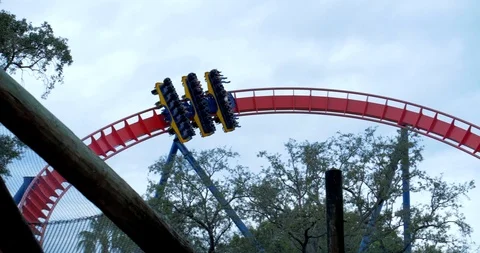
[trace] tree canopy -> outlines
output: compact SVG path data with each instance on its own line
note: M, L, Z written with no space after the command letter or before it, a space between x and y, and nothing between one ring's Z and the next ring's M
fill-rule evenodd
M445 182L441 177L431 177L417 166L422 160L422 147L416 134L410 134L409 140L402 140L400 135L394 138L377 135L374 128L369 128L360 134L338 134L328 140L320 142L299 142L291 140L285 144L287 156L261 151L259 157L265 159L268 165L259 174L251 185L248 206L248 215L262 225L266 223L281 238L282 245L289 247L282 251L275 248L275 252L326 252L325 199L325 171L331 168L342 169L344 178L345 230L346 252L357 252L363 235L368 232L371 236L366 252L404 252L404 247L401 235L404 219L404 214L401 207L402 185L401 161L408 150L409 175L412 195L425 197L424 203L411 207L411 222L412 244L416 253L434 249L440 252L465 252L472 229L466 222L461 210L461 199L475 186L473 181L458 184ZM375 221L374 231L368 231L367 225L372 213L381 205L382 209ZM271 239L262 244L271 244Z
M7 135L0 135L0 176L4 177L11 176L7 166L16 159L20 159L26 146L20 141L15 137Z
M46 89L41 97L45 99L57 83L63 83L63 71L65 65L71 65L73 61L67 41L67 39L55 36L52 28L49 23L44 22L39 26L34 26L25 19L17 19L15 15L1 9L0 14L0 67L5 71L11 74L15 74L19 70L22 72L27 71L33 75L37 80L42 80Z
M423 149L417 134L404 132L392 137L378 135L375 128L369 128L360 134L340 133L324 141L317 142L289 140L285 145L284 155L261 150L257 156L265 165L257 173L238 163L239 155L226 147L192 152L195 158L239 215L249 226L256 238L268 253L298 252L319 253L327 252L325 204L325 172L332 168L342 169L344 179L344 211L346 252L359 252L360 243L365 235L369 235L364 253L402 253L406 245L403 239L403 227L406 217L402 207L402 176L407 175L410 182L412 198L422 197L420 204L412 204L410 211L411 244L414 252L440 253L473 252L469 238L472 232L461 211L463 198L474 186L474 182L453 183L445 181L442 177L433 177L420 168ZM166 157L162 157L149 168L157 175L166 171L172 174L161 196L155 198L152 194L159 188L157 179L149 182L147 200L151 206L164 215L167 221L194 244L199 252L250 253L257 252L255 246L240 234L220 205L184 158L179 155L173 167L166 163ZM379 214L372 219L375 212Z
M55 36L52 28L46 21L37 27L33 25L25 19L19 19L14 15L4 10L0 10L0 67L9 74L14 74L18 71L31 73L38 80L42 80L46 89L41 97L45 99L57 83L63 83L63 71L65 65L71 65L73 62L70 50L67 44L67 39ZM8 165L14 160L20 158L25 146L17 138L6 135L0 134L0 176L9 176Z
M165 216L168 221L181 233L201 252L213 253L219 247L227 243L231 235L231 230L234 225L212 193L204 186L200 178L185 159L181 156L176 159L175 165L170 168L166 162L166 157L161 158L149 168L152 173L158 174L165 170L170 170L171 177L160 198L148 197L149 204ZM239 154L223 147L197 152L192 152L197 161L217 187L223 194L225 198L241 216L241 207L245 201L245 186L250 179L251 175L244 166L232 164L234 159L238 158ZM158 188L158 182L149 182L148 193L150 197Z

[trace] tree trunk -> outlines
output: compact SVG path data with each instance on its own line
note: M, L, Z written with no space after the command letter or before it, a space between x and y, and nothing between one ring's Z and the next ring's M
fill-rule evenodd
M209 239L209 248L208 253L215 253L215 239L213 234L212 231L208 231Z
M302 253L308 253L307 247L308 248L307 246L309 245L307 243L303 243L302 246Z

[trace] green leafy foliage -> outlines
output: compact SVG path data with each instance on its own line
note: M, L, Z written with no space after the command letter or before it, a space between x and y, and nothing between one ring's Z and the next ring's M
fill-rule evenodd
M43 81L45 88L42 98L46 99L48 95L57 83L63 83L63 70L65 65L71 65L73 62L66 39L54 36L51 26L46 21L37 27L23 19L18 20L16 16L4 10L0 10L0 67L5 71L11 74L15 74L18 71L31 73L34 77ZM5 176L10 176L7 166L15 159L20 158L25 146L15 138L4 135L0 135L0 175Z
M169 223L173 225L176 230L190 240L194 246L201 252L215 252L218 247L228 242L233 224L217 200L205 186L200 178L186 160L181 156L176 159L175 165L171 167L167 166L165 156L160 159L148 169L152 172L158 174L165 170L170 170L171 176L161 198L156 199L152 197L148 199L149 204L165 216ZM191 151L199 165L203 168L230 205L242 216L240 207L246 202L245 189L252 175L243 166L231 164L233 159L238 158L238 154L225 148L216 148L199 152ZM158 189L158 182L149 182L148 192L149 196Z
M422 161L421 148L417 134L410 134L409 139L402 139L401 135L395 138L389 138L377 135L374 128L367 128L363 134L339 134L323 142L298 142L291 139L285 146L287 157L262 151L258 156L265 159L268 164L252 184L250 195L249 210L250 217L261 223L267 222L274 225L282 235L286 235L296 252L326 252L324 173L331 168L337 168L343 170L344 178L345 235L346 252L357 252L362 236L366 233L370 234L371 241L366 252L404 252L403 241L400 237L404 219L404 215L401 208L402 186L402 162L408 167L412 193L426 197L428 205L417 205L411 208L412 225L412 243L419 249L428 246L451 252L466 247L471 230L461 212L461 197L474 187L473 181L462 184L451 184L441 179L428 176L425 172L418 169L418 164ZM366 225L372 213L381 204L382 211L376 220L374 228L368 230ZM402 161L407 151L409 160Z
M253 233L255 237L261 244L267 253L271 252L280 253L284 253L297 252L297 249L291 244L289 239L289 235L283 231L279 229L273 224L269 222L262 222L255 228L251 228L251 232ZM236 234L231 238L228 244L222 247L218 252L231 253L235 253L239 252L246 253L257 253L256 247L248 240L240 235Z
M45 91L41 97L45 99L57 83L63 83L63 70L65 65L71 65L73 62L70 50L67 44L67 39L55 36L51 27L46 21L37 27L34 26L25 19L17 20L15 15L11 14L4 10L0 10L0 67L5 71L11 74L15 74L17 70L24 71L29 71L35 78L43 81L45 87Z
M421 204L413 203L410 211L413 252L441 253L474 252L469 239L472 231L461 211L463 198L474 186L474 182L450 183L439 177L430 176L418 166L422 160L422 147L417 134L398 131L398 136L388 137L377 135L375 128L368 128L363 133L347 134L339 133L326 141L316 142L289 140L285 145L285 155L260 151L257 156L266 163L257 174L251 173L243 166L231 163L233 159L238 159L238 154L224 148L193 152L194 156L244 221L251 221L250 229L267 253L284 253L297 252L320 253L327 252L325 201L325 172L333 167L343 171L345 245L347 252L358 252L362 237L367 234L370 238L366 253L400 253L405 251L405 243L403 239L403 225L406 217L402 209L402 177L406 176L410 181L412 198L421 198ZM149 182L148 197L158 190L164 191L160 198L147 197L149 204L165 217L169 223L195 245L198 252L247 253L257 252L255 246L240 234L222 208L184 158L179 156L174 166L167 165L164 156L149 168L157 175L163 172L171 173L170 180L164 189L157 187L157 180ZM374 211L382 207L371 228L367 226Z
M0 176L5 177L11 176L7 166L16 159L20 159L26 146L19 140L15 137L10 136L6 135L0 135Z

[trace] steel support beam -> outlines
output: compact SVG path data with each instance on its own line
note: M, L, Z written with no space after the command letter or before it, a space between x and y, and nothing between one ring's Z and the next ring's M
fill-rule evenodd
M375 230L376 221L381 212L386 199L385 199L388 195L391 190L391 188L399 162L401 159L401 154L402 144L401 140L397 144L394 150L390 156L390 161L389 165L387 169L387 180L388 184L382 189L380 189L380 194L379 198L376 203L377 206L371 215L365 233L362 238L358 252L359 253L365 252L368 248L371 242L371 237Z
M251 241L256 247L259 252L264 252L263 246L261 246L235 211L224 197L223 195L214 184L208 175L198 163L186 146L176 139L175 138L174 142L180 151L190 164L195 171L199 176L204 184L210 191L221 205L227 214L232 220L243 235Z
M26 190L35 177L29 176L23 177L24 180L23 183L14 196L14 200L17 205L19 204Z
M178 150L177 143L173 142L168 156L166 162L166 167L162 172L159 183L157 189L155 193L155 198L157 198L162 197L165 189L166 184L171 174L171 170L174 164L175 160L176 154Z

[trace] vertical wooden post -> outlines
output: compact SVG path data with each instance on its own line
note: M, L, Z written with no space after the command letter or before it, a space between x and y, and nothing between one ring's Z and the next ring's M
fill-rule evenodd
M8 190L2 178L0 176L0 217L1 217L9 221L5 221L0 230L0 252L7 253L25 252L38 253L43 253L43 251L23 217Z
M326 172L325 181L326 179L326 209L327 231L327 243L329 253L345 253L344 238L344 216L343 203L342 178L342 174L341 170L335 169L331 169Z
M146 253L159 252L167 248L172 252L194 252L189 243L178 235L126 182L95 154L68 128L4 71L0 69L0 122L48 163L72 185L94 204L113 222L123 231Z
M410 225L411 221L410 198L410 172L409 167L410 163L409 156L409 145L408 128L402 128L400 136L401 154L401 160L402 182L402 193L404 217L403 218L404 224L403 229L404 243L405 253L412 253L411 238L411 229Z

